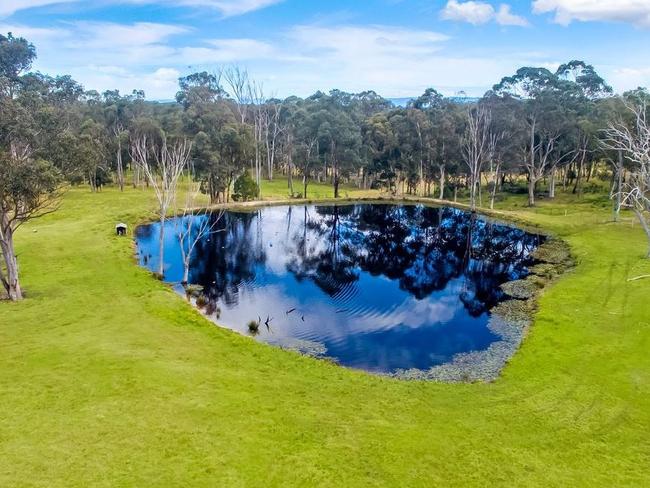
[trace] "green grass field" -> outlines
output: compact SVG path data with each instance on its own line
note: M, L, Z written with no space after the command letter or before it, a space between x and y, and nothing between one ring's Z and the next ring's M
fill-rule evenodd
M588 196L576 203L565 197L530 211L519 198L509 198L498 205L511 218L541 226L568 240L579 265L542 296L538 315L526 341L497 382L490 384L444 384L400 381L368 375L269 347L212 325L174 293L135 264L132 241L112 236L117 221L135 224L151 217L152 195L129 188L123 195L111 188L97 195L78 188L68 193L59 212L22 228L17 237L27 301L0 305L0 487L177 486L233 487L242 486L423 486L650 486L650 280L626 281L630 277L650 273L644 236L630 218L619 224L612 223L607 200ZM286 182L277 181L264 189L265 198L286 196Z

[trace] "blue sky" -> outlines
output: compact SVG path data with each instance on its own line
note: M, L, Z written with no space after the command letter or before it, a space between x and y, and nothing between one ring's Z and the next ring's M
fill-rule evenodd
M572 59L582 59L594 65L617 91L650 85L650 0L359 0L355 1L259 0L0 0L0 31L22 35L36 44L39 57L34 68L49 74L70 74L88 89L119 89L125 93L142 88L150 99L172 99L177 89L177 77L199 70L217 70L219 66L237 64L247 68L253 77L264 85L266 95L283 96L293 95L306 96L318 90L340 89L355 92L372 89L387 97L413 97L431 86L449 96L463 90L470 95L480 95L502 77L513 73L520 65L554 67Z

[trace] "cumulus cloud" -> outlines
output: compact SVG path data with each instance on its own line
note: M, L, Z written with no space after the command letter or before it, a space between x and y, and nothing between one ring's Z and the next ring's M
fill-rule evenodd
M463 2L456 0L449 0L445 7L441 12L440 15L443 20L447 20L465 22L475 25L481 25L494 21L500 25L507 26L525 26L529 25L525 18L512 13L511 5L505 4L501 4L497 11L491 4L480 1L467 1Z
M555 13L554 21L562 25L568 25L574 21L604 21L625 22L644 27L650 27L650 2L646 0L533 0L533 10L535 14Z
M481 2L472 1L460 2L456 0L450 0L442 11L440 16L445 20L460 21L470 23L474 25L486 24L494 18L495 12L493 7L489 4Z
M508 26L518 26L525 27L529 25L529 22L523 17L512 13L511 6L506 4L501 4L498 10L495 15L495 20L499 25Z

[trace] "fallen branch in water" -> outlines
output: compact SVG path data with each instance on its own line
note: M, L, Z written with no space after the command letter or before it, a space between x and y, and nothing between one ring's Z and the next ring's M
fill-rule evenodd
M639 280L644 279L650 278L650 275L643 275L632 278L630 278L626 281L630 282Z

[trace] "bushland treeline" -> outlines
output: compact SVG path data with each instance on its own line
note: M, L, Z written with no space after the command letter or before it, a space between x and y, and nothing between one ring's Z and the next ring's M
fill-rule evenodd
M558 185L580 194L595 176L611 182L611 195L618 195L617 210L628 204L622 188L638 173L639 162L630 157L612 129L626 127L633 133L650 97L648 91L641 88L618 96L590 64L573 60L553 72L543 68L524 67L500 81L479 100L468 103L446 98L431 87L405 107L397 107L371 90L356 94L335 90L306 97L271 98L245 70L231 66L181 77L175 103L147 102L144 90L125 95L116 90L101 93L85 89L68 75L54 77L30 71L37 50L28 40L10 35L0 37L0 241L4 261L0 278L10 296L20 296L12 236L21 223L48 210L63 182L71 184L87 183L93 192L108 184L141 186L148 182L133 152L148 147L149 168L156 168L155 149L180 141L190 145L190 174L213 203L229 202L235 180L247 171L259 187L262 179L286 178L290 197L309 197L309 181L330 182L337 198L342 183L392 192L455 199L461 191L473 207L493 205L498 196L526 181L530 206L543 193L553 199Z

